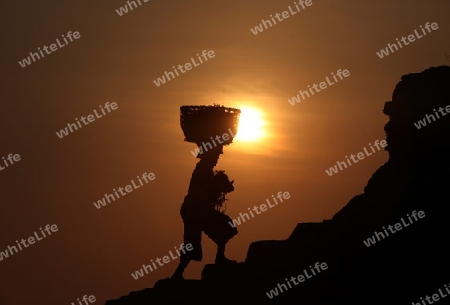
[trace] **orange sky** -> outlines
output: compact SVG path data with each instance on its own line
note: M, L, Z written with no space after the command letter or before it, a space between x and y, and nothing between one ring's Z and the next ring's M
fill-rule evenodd
M95 295L99 303L151 286L159 279L171 275L178 262L172 262L136 281L130 274L157 257L161 257L182 242L182 222L179 212L196 160L189 152L196 147L184 141L179 121L179 106L219 103L232 107L253 107L262 112L268 137L252 145L237 142L225 148L217 167L225 170L235 182L235 192L229 195L228 214L233 218L254 205L259 205L279 191L288 191L292 198L238 227L240 233L230 241L227 252L230 257L242 261L251 241L287 238L298 222L327 220L363 189L372 173L389 158L386 152L380 152L331 177L324 172L347 155L359 152L370 143L384 138L383 127L388 118L381 111L401 75L448 63L444 53L450 53L449 2L444 0L428 2L415 0L362 2L358 1L316 1L305 10L254 36L250 30L272 14L286 10L294 1L150 1L120 17L114 11L127 2L120 0L99 2L79 1L70 4L47 0L37 3L9 3L3 5L2 47L1 138L0 157L20 153L21 161L0 172L2 207L0 219L0 252L47 224L58 224L59 231L0 263L0 304L69 304L84 295ZM99 210L92 203L144 172L155 172L156 180ZM382 59L375 54L398 37L410 34L428 21L439 23L439 29ZM54 133L83 115L87 115L108 101L118 103L118 109L62 139ZM38 48L51 43L69 31L79 31L81 38L24 68L16 63ZM214 50L216 57L158 87L152 82L175 65L184 64L202 50ZM350 76L292 107L287 100L308 86L321 81L339 69L349 69ZM203 263L213 263L215 245L204 236L204 261L187 267L186 277L199 278Z

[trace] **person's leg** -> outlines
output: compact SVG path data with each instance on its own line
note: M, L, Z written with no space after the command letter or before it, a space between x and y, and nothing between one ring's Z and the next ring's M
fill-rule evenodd
M218 243L217 246L216 258L215 259L216 263L221 260L225 259L225 246L227 246L223 243Z
M231 220L229 217L219 211L213 210L208 216L208 220L204 229L205 234L214 241L217 245L217 249L215 261L216 264L228 263L237 262L226 258L225 253L226 244L233 236L237 234L237 229L232 227L229 223Z
M236 262L235 260L231 260L227 258L226 259L225 252L226 242L220 241L221 242L217 242L217 249L215 261L216 264L230 263L234 263Z
M190 261L190 260L187 256L183 255L180 256L180 261L178 266L171 278L172 279L179 280L184 279L183 275L184 271L188 265Z
M202 257L201 238L201 233L202 233L197 224L190 221L184 218L184 245L191 244L193 249L190 251L184 251L184 252L180 250L180 260L179 264L171 278L174 279L183 279L183 274L190 261L193 260L201 261Z

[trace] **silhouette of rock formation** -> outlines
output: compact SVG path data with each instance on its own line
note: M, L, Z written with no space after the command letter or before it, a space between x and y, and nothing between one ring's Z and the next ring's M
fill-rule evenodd
M329 220L318 223L299 223L287 240L258 241L250 245L245 262L225 267L210 265L205 266L201 280L190 280L182 282L158 281L154 287L106 303L107 305L120 304L178 304L182 302L200 304L359 304L405 304L420 303L420 297L430 296L450 282L449 263L450 252L446 238L450 228L447 189L449 185L450 163L447 158L450 154L450 117L442 116L418 130L413 123L450 104L450 66L441 66L403 76L393 92L392 101L386 103L383 112L391 118L385 127L389 160L372 175L363 193L356 196ZM295 277L316 262L327 262L328 269L271 299L265 294L287 278ZM362 242L377 232L382 232L382 227L398 223L414 210L424 211L425 217L368 247ZM439 304L450 304L450 296L441 300Z

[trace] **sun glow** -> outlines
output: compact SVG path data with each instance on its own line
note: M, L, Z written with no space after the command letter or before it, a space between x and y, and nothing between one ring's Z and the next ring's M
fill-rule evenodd
M244 107L238 107L241 111L236 139L237 141L248 142L257 142L261 140L265 135L264 128L265 122L263 118L262 113L258 110L254 108Z

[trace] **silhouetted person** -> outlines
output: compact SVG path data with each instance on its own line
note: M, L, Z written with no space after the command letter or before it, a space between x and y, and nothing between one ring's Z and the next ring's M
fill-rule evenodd
M197 156L200 160L197 164L191 178L188 193L183 202L180 213L184 224L184 245L191 244L194 248L190 251L183 251L186 253L181 253L179 265L171 279L183 279L183 272L191 260L202 261L202 256L201 237L202 231L217 244L217 251L215 261L216 264L232 263L236 261L227 259L224 254L226 244L233 236L237 234L237 229L229 225L231 218L215 208L224 201L224 194L234 190L233 181L229 181L227 176L222 172L215 174L214 169L221 154L223 154L223 146L219 146Z

